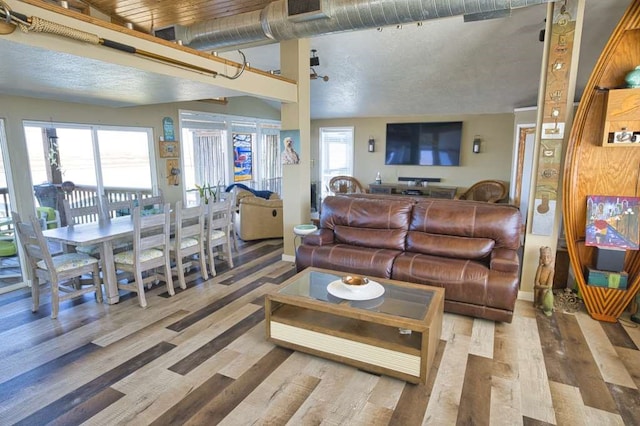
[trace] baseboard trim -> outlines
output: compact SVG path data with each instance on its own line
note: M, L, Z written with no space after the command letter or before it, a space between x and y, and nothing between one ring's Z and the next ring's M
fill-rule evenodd
M534 298L534 293L532 292L528 292L520 291L519 290L517 299L522 300L529 301L533 302Z

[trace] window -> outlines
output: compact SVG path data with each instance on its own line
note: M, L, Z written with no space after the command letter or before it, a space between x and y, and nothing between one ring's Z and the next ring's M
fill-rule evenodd
M233 183L241 183L256 189L280 192L282 169L279 159L279 137L280 123L270 120L214 114L191 111L180 111L181 144L183 163L182 175L184 182L186 205L193 205L199 202L198 187L209 186L223 188Z
M322 199L330 194L328 189L330 180L333 176L344 175L353 176L353 155L354 133L353 127L343 127L339 128L320 128L320 151L321 195Z
M33 184L60 184L65 181L73 182L77 191L72 195L77 196L82 192L82 201L72 197L72 203L93 204L92 194L104 193L111 199L131 198L137 192L152 193L156 182L152 130L148 128L131 128L51 123L25 122L24 127ZM59 202L55 201L48 206L60 210Z

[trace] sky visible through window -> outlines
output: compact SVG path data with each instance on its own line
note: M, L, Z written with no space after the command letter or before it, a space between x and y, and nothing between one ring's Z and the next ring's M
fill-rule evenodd
M96 133L98 147L100 154L98 165L102 172L102 177L105 188L131 188L148 189L152 188L148 134L145 130L119 130L98 129ZM91 128L66 128L56 127L57 141L60 158L54 161L59 165L63 181L71 181L78 185L86 185L93 186L97 185L97 179L95 167L92 132ZM50 154L45 154L43 140L43 131L41 126L25 126L25 133L26 137L33 183L38 184L47 182L46 163Z

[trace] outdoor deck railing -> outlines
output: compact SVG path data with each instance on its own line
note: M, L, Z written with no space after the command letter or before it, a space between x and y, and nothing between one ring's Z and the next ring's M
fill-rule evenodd
M55 184L56 192L59 197L52 198L48 207L52 207L60 212L61 219L64 215L63 208L61 204L63 199L67 199L72 207L80 207L89 206L97 204L97 187L89 185L76 185L72 191L63 191L60 184ZM106 198L111 202L131 200L153 196L152 190L126 187L106 187L105 192ZM241 182L244 184L256 190L268 190L277 193L281 195L282 185L282 178L273 178L271 179L256 180ZM11 209L9 198L8 188L0 188L0 217L9 217ZM197 191L186 194L190 198L197 197ZM43 200L38 200L38 205L43 205Z
M60 185L40 185L35 187L36 191L36 196L39 205L51 207L59 211L63 225L66 224L62 203L64 199L68 200L71 207L82 207L98 205L98 194L96 186L88 185L77 185L71 190L64 191ZM105 187L105 198L110 202L133 200L150 197L153 195L151 189L145 189L125 187ZM81 223L92 221L94 218L89 217L76 219ZM44 195L42 192L38 195L38 189L44 186L46 190Z

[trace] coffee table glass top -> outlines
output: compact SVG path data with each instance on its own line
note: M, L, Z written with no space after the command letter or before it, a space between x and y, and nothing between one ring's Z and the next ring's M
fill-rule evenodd
M383 313L412 319L421 320L426 316L434 292L427 287L423 289L419 288L399 286L376 278L371 278L382 285L385 289L384 294L380 297L368 300L348 300L336 297L327 291L327 286L336 280L340 280L343 275L348 275L338 272L330 273L307 269L294 277L293 281L278 290L278 294L308 298L335 304L346 304L353 308Z

